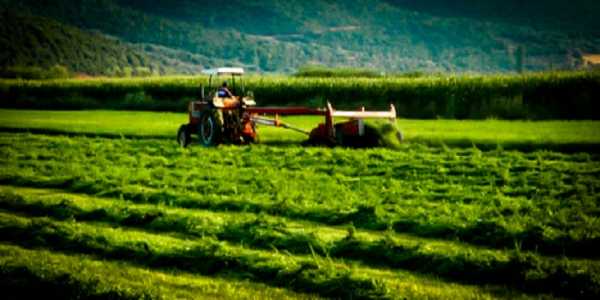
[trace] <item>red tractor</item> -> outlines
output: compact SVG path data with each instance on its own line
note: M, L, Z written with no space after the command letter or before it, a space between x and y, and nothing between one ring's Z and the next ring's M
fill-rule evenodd
M291 129L309 135L308 143L312 144L358 146L373 144L368 140L373 138L362 119L373 118L387 119L395 123L396 115L395 109L392 104L389 111L365 111L363 107L357 111L344 111L334 110L329 102L325 108L296 107L256 107L251 94L246 95L242 78L244 72L243 68L216 68L202 71L205 75L209 75L208 94L204 94L203 86L201 100L189 102L189 122L180 126L177 136L180 146L185 147L191 143L192 134L196 134L201 144L205 146L213 146L224 143L244 144L258 142L257 125L266 125ZM309 132L282 122L278 117L289 115L317 115L324 116L324 123L319 124L316 128ZM212 86L219 76L230 76L233 91L239 93L238 97L231 92L226 82L218 90ZM334 117L345 118L344 122L334 123ZM271 115L275 118L268 118L264 115ZM397 138L402 139L401 133Z

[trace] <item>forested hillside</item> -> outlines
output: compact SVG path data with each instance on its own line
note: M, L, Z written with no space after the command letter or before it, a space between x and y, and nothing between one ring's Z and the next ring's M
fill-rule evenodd
M92 75L127 76L158 74L192 74L197 73L201 70L203 65L214 63L225 63L218 60L211 60L199 55L179 50L148 44L133 44L96 32L84 31L47 18L25 15L12 11L7 10L0 13L2 20L0 24L0 66L4 75L13 73L17 76L32 72L31 67L37 67L44 69L59 65L77 73Z
M3 50L0 57L0 63L4 66L30 66L49 67L56 64L64 66L71 70L93 74L108 72L120 73L125 68L129 68L131 73L134 69L147 68L151 67L151 62L147 56L139 53L118 40L108 38L100 35L83 32L75 28L68 27L54 21L42 18L21 16L5 11L2 15L3 20L0 24L0 33L3 38L0 41L0 46Z
M523 4L518 1L487 1L474 5L469 1L454 1L452 5L442 1L383 0L251 1L233 0L225 2L210 1L78 0L2 0L3 6L54 19L62 23L112 36L128 44L134 44L138 52L149 59L161 61L164 73L193 73L197 68L225 64L243 66L253 71L290 73L307 64L370 68L390 73L413 71L436 72L493 72L531 70L574 69L580 66L582 53L600 53L600 37L593 13L599 5L592 1L576 0L567 5L558 1L534 1ZM569 5L578 8L586 7L585 14L575 15L582 9L569 9ZM539 12L535 9L543 6L550 9ZM87 69L76 67L77 71L88 72Z
M600 28L600 19L597 14L600 9L600 2L596 0L530 0L526 1L520 0L492 0L485 1L463 0L454 0L450 1L444 0L385 0L388 2L402 8L442 17L466 17L480 20L484 19L495 22L501 22L531 26L533 28L559 30L563 32L591 34L597 35Z

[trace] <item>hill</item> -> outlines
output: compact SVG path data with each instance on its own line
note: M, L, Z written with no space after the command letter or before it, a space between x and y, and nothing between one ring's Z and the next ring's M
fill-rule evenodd
M202 65L223 62L208 59L199 55L154 45L128 43L116 38L101 33L83 30L46 18L17 13L10 10L1 11L0 36L0 67L4 68L3 74L14 72L19 73L31 71L31 67L49 68L56 65L65 66L68 70L91 75L105 75L120 76L158 74L193 74L201 70Z
M422 71L431 72L490 72L528 70L571 69L580 66L582 53L600 53L600 35L590 9L599 6L589 1L575 0L568 11L559 5L545 4L535 1L520 7L517 1L486 1L487 4L469 5L469 1L456 1L455 9L443 1L418 2L409 0L303 1L250 1L234 0L224 3L212 1L76 0L48 0L44 1L22 0L4 0L5 5L56 20L86 30L95 30L130 43L147 45L141 48L160 49L169 53L180 51L198 56L194 63L207 66L220 62L243 66L251 70L267 72L292 72L307 64L369 68L390 72ZM576 18L579 11L582 19Z
M485 19L490 21L524 25L537 29L551 29L563 32L597 35L600 29L600 21L596 14L600 9L600 2L593 0L573 0L569 1L559 0L530 0L526 1L516 0L490 0L486 1L458 0L449 1L445 0L387 0L387 2L402 8L421 12L441 17L464 17L479 20Z

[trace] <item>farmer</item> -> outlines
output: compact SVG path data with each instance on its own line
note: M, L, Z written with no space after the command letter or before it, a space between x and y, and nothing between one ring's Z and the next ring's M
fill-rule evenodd
M227 85L227 81L224 81L222 85L218 90L218 97L226 97L233 98L233 93L228 89Z

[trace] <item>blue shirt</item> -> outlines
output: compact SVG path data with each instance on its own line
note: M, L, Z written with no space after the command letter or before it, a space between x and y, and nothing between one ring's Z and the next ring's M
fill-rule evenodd
M219 88L218 93L218 97L228 97L229 95L225 89L226 88Z

